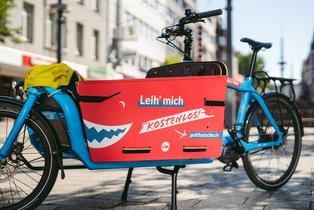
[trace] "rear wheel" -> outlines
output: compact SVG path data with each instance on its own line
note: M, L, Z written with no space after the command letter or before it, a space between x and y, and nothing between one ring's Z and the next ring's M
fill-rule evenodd
M301 150L301 129L298 114L287 97L279 94L274 94L265 98L265 102L275 120L276 123L283 134L283 140L282 145L255 151L250 151L242 158L245 170L252 182L259 187L266 190L275 190L286 184L293 174L297 166ZM256 141L259 143L268 142L277 140L278 136L274 128L271 124L260 106L256 103L248 112L245 128L245 140L248 142Z
M56 149L53 137L46 123L42 121L37 115L31 115L25 122L17 138L11 151L8 156L0 162L0 209L33 209L37 206L47 197L55 182L58 173L57 156L52 152L57 150ZM5 140L9 134L16 119L20 111L20 107L9 103L0 102L0 149L3 145Z

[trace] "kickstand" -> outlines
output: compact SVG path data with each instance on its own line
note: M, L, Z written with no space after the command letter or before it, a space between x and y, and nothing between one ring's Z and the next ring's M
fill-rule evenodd
M177 175L179 171L179 169L185 167L183 166L174 166L174 169L172 170L167 169L160 167L156 167L159 172L162 173L166 174L171 175L172 179L172 188L171 205L171 210L176 210L177 208L177 199L176 194L178 193L177 190Z
M129 168L128 171L127 177L125 183L123 192L121 196L121 200L123 201L127 201L128 193L129 186L132 182L131 178L132 174L134 168Z
M234 168L238 169L239 167L237 163L237 162L234 161L234 162L226 164L223 168L223 171L230 172L232 172L230 171Z

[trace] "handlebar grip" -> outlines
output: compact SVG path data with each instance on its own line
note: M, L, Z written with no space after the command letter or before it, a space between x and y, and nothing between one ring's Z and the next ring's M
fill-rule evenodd
M222 14L222 10L221 9L217 9L217 10L208 11L206 12L198 13L198 16L201 20L201 18L205 18L213 16L217 16Z

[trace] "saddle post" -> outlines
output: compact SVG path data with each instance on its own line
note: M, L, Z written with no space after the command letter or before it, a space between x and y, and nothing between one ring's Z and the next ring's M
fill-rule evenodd
M257 54L259 50L260 49L253 49L253 54L251 60L249 72L248 76L252 76L254 73L254 71L256 63L257 58Z

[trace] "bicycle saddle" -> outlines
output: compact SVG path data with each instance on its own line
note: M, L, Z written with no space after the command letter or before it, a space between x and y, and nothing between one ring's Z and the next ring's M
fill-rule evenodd
M263 48L268 49L272 47L272 43L266 43L255 41L251 39L247 38L243 38L242 37L241 42L245 42L249 44L252 48L254 50L259 50Z

